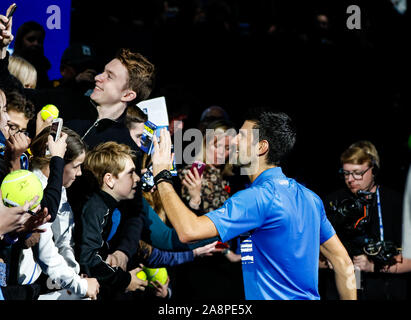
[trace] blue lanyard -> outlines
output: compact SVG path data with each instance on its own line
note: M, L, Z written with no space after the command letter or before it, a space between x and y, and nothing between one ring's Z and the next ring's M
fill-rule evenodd
M383 223L382 219L381 206L380 197L379 188L377 187L376 193L377 199L377 203L379 219L380 235L381 241L384 241L384 236Z

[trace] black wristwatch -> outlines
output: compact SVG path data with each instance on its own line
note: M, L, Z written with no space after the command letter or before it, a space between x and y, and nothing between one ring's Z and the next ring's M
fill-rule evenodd
M171 171L164 169L166 170L163 170L154 177L154 181L155 185L157 185L162 182L164 181L169 183L173 185L173 177L170 172Z

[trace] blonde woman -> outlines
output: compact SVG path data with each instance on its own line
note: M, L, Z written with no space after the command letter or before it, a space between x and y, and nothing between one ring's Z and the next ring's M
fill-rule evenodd
M199 215L212 211L218 208L229 198L231 191L230 185L228 178L233 176L232 167L228 160L230 150L229 139L230 141L229 130L234 130L233 126L230 122L223 120L217 120L208 124L204 129L202 151L196 155L196 159L206 164L203 174L200 176L197 171L191 172L191 164L182 169L179 175L182 182L182 197L195 212ZM211 131L213 135L209 134Z
M8 68L10 73L20 81L25 88L35 89L37 84L37 72L33 65L23 58L16 56L10 56Z

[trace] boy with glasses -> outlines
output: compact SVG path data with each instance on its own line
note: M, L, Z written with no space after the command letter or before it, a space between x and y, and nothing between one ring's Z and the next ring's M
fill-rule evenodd
M34 105L21 94L16 91L11 91L6 94L8 103L7 106L7 113L10 119L8 123L9 127L9 131L10 135L21 133L27 135L27 128L29 121L33 119L35 114Z
M28 170L28 157L25 153L29 146L31 140L28 136L27 127L30 120L34 118L34 105L18 92L16 91L7 92L7 111L8 119L7 124L8 130L5 131L5 137L8 141L1 147L7 148L12 170L24 169Z

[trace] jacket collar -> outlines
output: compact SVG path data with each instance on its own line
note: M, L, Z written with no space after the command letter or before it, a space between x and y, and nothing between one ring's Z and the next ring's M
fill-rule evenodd
M117 123L124 123L126 116L128 107L126 107L123 112L117 119L113 119L105 118L100 119L97 121L103 121L101 120L114 122ZM97 115L96 114L98 120L98 114L97 107L97 106L95 102L90 98L90 103L92 104L96 111Z
M109 194L102 190L100 190L99 189L98 194L102 199L109 209L111 211L113 211L118 206L118 202Z

